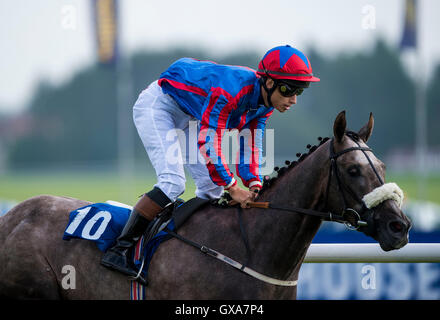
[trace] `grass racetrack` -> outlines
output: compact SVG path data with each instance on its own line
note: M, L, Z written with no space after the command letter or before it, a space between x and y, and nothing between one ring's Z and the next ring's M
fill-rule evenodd
M36 173L16 174L8 174L0 175L0 200L10 200L19 202L31 197L42 194L65 196L76 198L93 202L103 202L107 200L113 200L126 203L130 205L134 205L140 195L152 189L156 181L156 176L145 174L138 175L133 178L121 179L117 173L64 172L54 173ZM196 190L193 182L188 176L187 181L187 189L181 197L186 200L190 199Z
M40 172L14 173L16 174L9 173L0 175L0 200L8 200L18 202L40 194L47 194L65 196L87 200L93 202L103 202L107 200L113 200L123 202L132 205L136 203L138 196L151 189L157 180L153 172L149 174L146 172L137 175L132 178L121 179L116 172L106 173L108 172L93 173L81 171L79 172L60 172L44 173ZM406 199L417 199L419 193L417 176L413 174L388 174L386 182L396 182L404 192ZM440 204L440 174L426 176L421 200L426 200ZM195 186L188 173L187 175L187 184L185 193L180 197L186 200L194 197Z

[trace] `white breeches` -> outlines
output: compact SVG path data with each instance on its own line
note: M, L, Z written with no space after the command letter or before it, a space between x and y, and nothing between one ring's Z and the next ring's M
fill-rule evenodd
M185 178L184 167L189 171L196 185L196 196L207 199L216 199L222 195L224 188L213 183L211 179L207 168L197 146L197 139L200 127L199 121L194 117L183 112L171 96L163 93L161 88L155 80L148 88L141 92L133 108L133 117L136 128L156 173L158 181L155 186L159 188L168 196L171 201L175 201L185 190Z

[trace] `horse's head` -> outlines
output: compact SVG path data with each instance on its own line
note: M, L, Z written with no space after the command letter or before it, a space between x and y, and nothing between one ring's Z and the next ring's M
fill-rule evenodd
M368 123L356 133L346 130L345 110L336 117L334 124L334 138L328 142L332 144L331 151L331 169L328 191L328 209L333 212L359 215L361 220L365 221L368 225L358 225L358 230L375 239L385 251L401 248L408 243L408 232L412 223L400 209L403 193L396 184L389 183L385 184L385 165L373 153L366 144L373 130L374 119L371 113Z

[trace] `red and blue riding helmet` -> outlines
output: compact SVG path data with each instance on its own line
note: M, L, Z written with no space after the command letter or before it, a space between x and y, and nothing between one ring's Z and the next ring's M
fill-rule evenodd
M298 81L303 82L317 82L321 80L313 75L311 64L305 54L298 50L288 45L282 46L274 47L265 54L259 64L257 72L260 76L268 76L273 79L281 79Z
M305 88L309 87L310 82L320 82L319 78L313 76L312 68L310 62L304 53L288 45L283 46L278 46L271 49L265 54L258 65L257 74L261 76L262 78L261 84L268 94L268 99L271 106L271 97L279 82L285 82L296 87ZM265 78L268 77L275 81L275 85L271 88L267 88Z

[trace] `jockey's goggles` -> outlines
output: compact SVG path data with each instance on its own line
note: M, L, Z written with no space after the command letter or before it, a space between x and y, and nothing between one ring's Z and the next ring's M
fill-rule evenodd
M284 82L280 82L280 80L277 85L278 89L280 93L283 97L291 97L295 95L298 96L302 94L304 90L304 88L293 86L288 84Z

